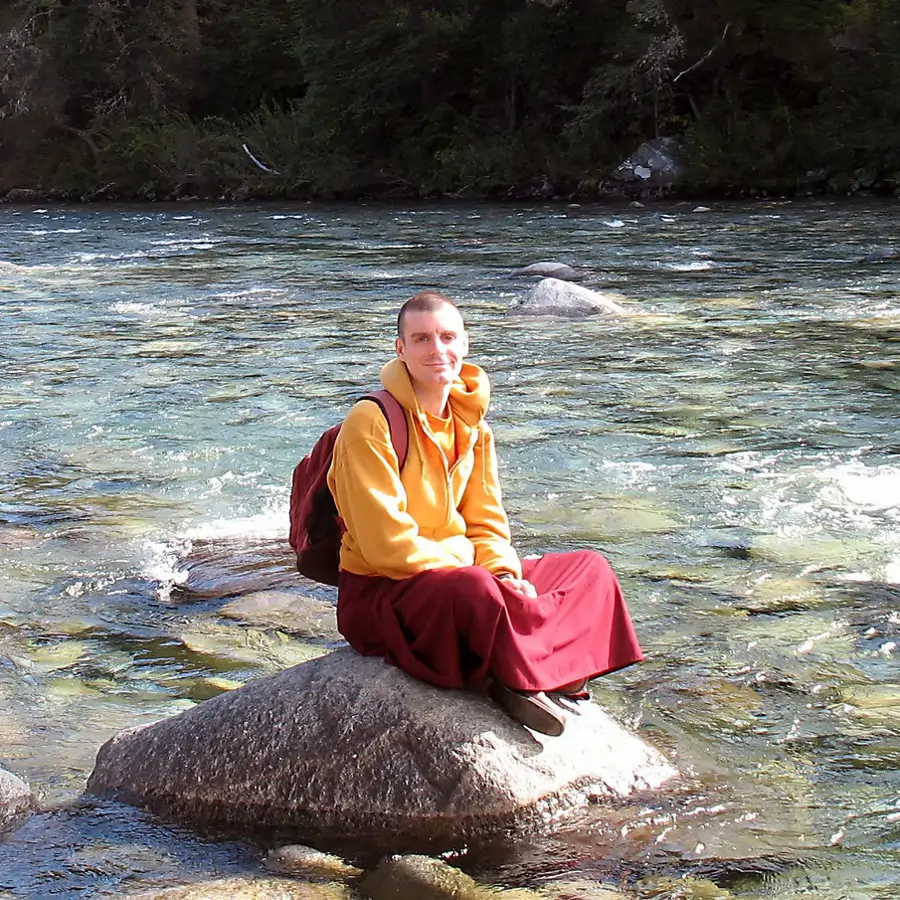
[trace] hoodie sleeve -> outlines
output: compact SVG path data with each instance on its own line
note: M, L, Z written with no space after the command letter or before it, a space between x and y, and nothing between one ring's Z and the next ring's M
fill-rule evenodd
M466 535L475 547L475 563L496 575L508 574L520 579L522 575L521 563L511 541L509 522L502 504L497 459L492 431L483 420L480 435L474 447L474 466L458 509L467 523Z
M387 422L372 404L359 404L370 410L353 409L343 424L336 443L328 482L355 552L375 571L390 578L403 579L430 568L459 567L467 563L448 551L445 544L420 536L417 524L407 511L405 490L399 476L397 459L392 445Z

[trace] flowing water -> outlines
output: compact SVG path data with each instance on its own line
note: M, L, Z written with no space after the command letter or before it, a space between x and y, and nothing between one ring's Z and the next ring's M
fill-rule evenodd
M459 299L470 327L473 359L490 370L506 502L522 553L590 545L605 552L620 575L648 660L596 684L593 697L674 759L687 776L684 786L652 803L588 811L555 835L467 850L458 864L495 885L542 885L564 877L592 880L644 895L684 896L689 883L747 898L890 898L900 893L900 432L900 265L860 263L867 251L896 239L897 201L880 203L775 203L696 210L691 206L357 206L0 207L0 764L30 781L43 810L0 841L0 889L9 897L101 896L212 875L259 873L260 848L174 829L128 808L79 798L99 745L119 729L154 720L335 645L337 635L298 638L289 622L222 615L227 600L265 587L333 601L331 591L300 584L284 551L290 470L320 432L377 381L378 366L391 355L393 319L399 303L419 288L436 287ZM505 311L530 285L508 273L540 259L590 267L589 286L622 292L630 317L576 321L509 318Z

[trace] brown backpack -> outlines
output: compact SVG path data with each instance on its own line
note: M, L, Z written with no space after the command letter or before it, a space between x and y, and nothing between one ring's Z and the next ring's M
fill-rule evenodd
M293 472L290 502L290 521L289 542L297 557L297 570L308 578L326 584L337 585L339 574L339 559L341 538L344 531L334 500L327 483L327 475L332 462L334 446L342 425L338 424L325 431L318 439L310 452L296 466ZM393 447L401 470L406 460L408 449L408 426L404 410L394 396L384 389L359 398L377 403L388 422Z

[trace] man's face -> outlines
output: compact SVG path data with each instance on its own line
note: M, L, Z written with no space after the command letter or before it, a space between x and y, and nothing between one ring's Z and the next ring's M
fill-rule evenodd
M463 360L468 352L468 339L461 316L454 306L446 305L434 311L410 311L405 314L403 322L403 336L396 339L396 351L398 356L406 365L413 383L425 386L444 386L452 383L459 374Z

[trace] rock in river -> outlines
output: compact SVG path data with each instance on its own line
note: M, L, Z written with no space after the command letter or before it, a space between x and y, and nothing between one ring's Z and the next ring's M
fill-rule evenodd
M556 739L535 734L507 717L497 706L480 694L440 689L415 680L386 663L344 648L210 699L169 719L119 733L100 749L87 791L146 807L170 819L199 824L217 824L248 833L271 829L320 845L352 839L384 840L396 851L458 846L472 837L538 829L550 818L592 802L656 789L677 773L660 754L616 723L593 702L581 702L569 716L565 733Z
M610 295L590 290L581 286L550 277L544 278L531 289L522 300L510 307L509 313L516 315L543 316L560 316L572 318L581 318L596 315L628 315L627 310L617 303Z
M543 278L548 277L566 281L575 281L584 278L584 273L566 264L557 262L537 262L515 270L511 273L509 277L534 277Z
M865 255L862 261L869 263L873 262L878 263L900 261L900 251L894 247L881 247L871 251Z
M0 769L0 828L6 828L17 823L36 807L36 801L28 785L16 776L6 770Z

